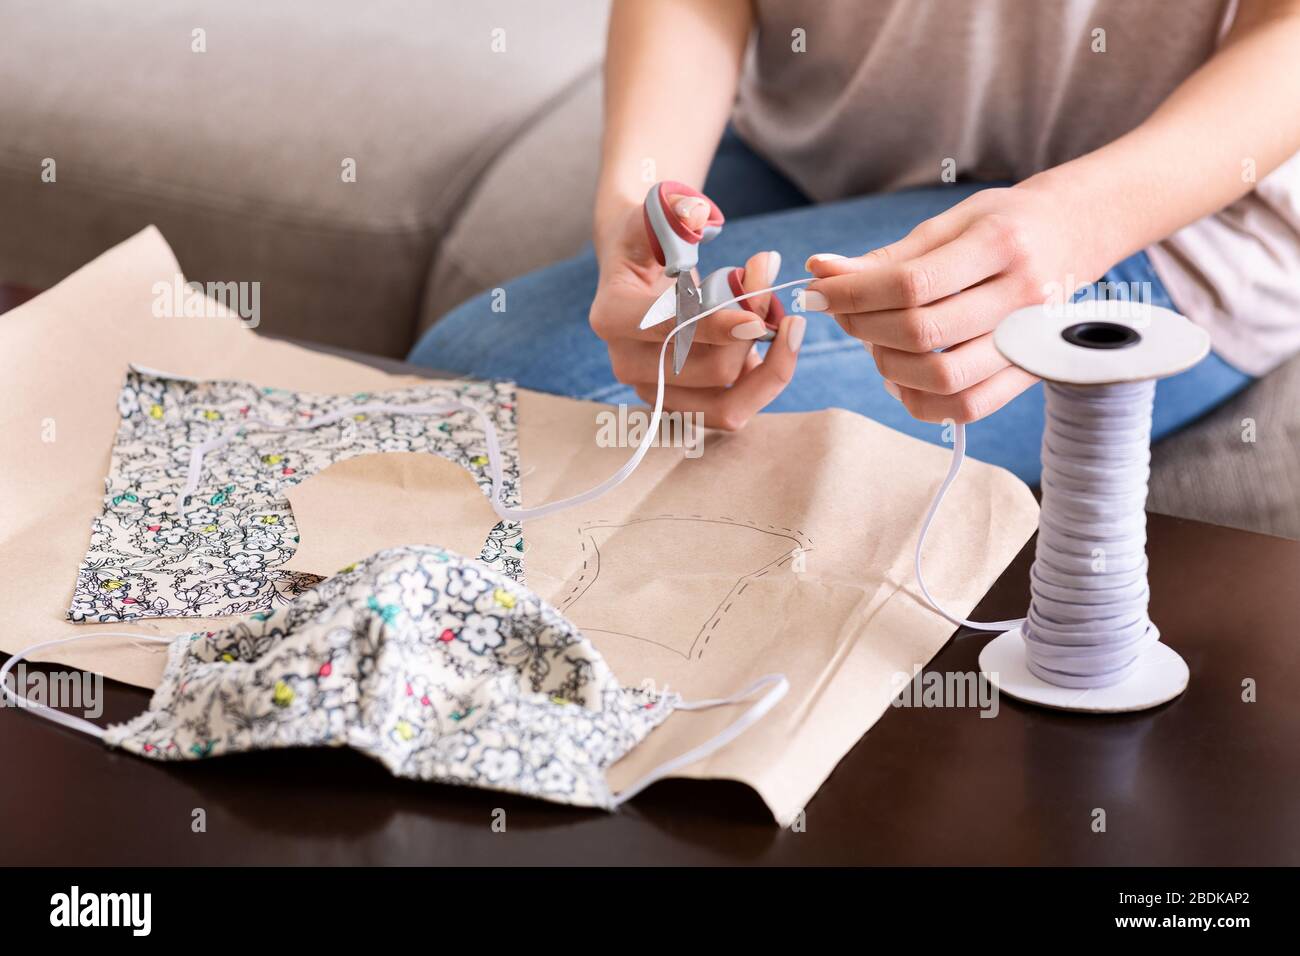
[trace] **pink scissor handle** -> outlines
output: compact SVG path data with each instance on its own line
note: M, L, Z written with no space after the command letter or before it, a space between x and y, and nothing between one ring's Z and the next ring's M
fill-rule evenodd
M722 267L709 275L701 284L702 302L701 311L705 311L742 294L746 291L743 286L744 270L740 267ZM758 312L753 299L745 300L736 304L734 308L743 309L761 317L773 337L779 329L780 323L786 314L780 299L773 293L767 314L763 316ZM766 335L763 340L769 340Z
M725 220L720 208L701 192L683 183L675 181L663 181L651 187L643 204L643 212L646 231L656 260L665 267L665 273L671 277L694 268L698 262L698 244L715 238L720 232ZM703 199L709 204L710 214L700 230L694 230L687 226L670 206L669 198L672 194Z

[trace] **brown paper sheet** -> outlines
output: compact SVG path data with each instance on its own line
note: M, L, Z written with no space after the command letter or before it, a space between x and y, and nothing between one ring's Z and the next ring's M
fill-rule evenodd
M729 746L683 771L682 776L737 779L757 789L782 824L794 818L838 762L896 697L895 675L927 663L954 630L923 601L911 566L920 520L950 461L950 451L915 440L844 410L763 416L736 435L708 432L699 458L658 449L619 491L590 504L526 525L528 584L551 599L592 638L625 683L667 685L693 699L736 691L766 672L785 672L791 691L771 713ZM925 552L926 581L951 611L966 616L1032 532L1037 508L1028 488L1003 470L973 462L949 493ZM532 404L519 438L523 462L545 460L547 447L582 448L563 469L540 468L525 486L525 503L536 503L587 488L620 466L628 450L595 446L592 405L550 397ZM677 715L611 770L615 788L714 734L737 715L734 708Z
M525 525L527 582L584 628L625 684L653 683L695 697L731 694L762 673L784 672L792 687L783 702L741 738L680 775L737 779L757 789L782 824L792 821L842 756L890 705L896 676L928 661L953 631L920 597L910 566L919 523L951 454L845 411L763 416L735 436L708 432L699 458L672 448L654 448L627 484L596 502ZM210 628L214 622L169 620L124 627L71 624L64 614L102 491L116 419L116 398L127 363L203 378L238 378L274 387L338 393L398 387L414 380L256 336L233 319L155 318L153 284L174 281L179 268L160 234L151 228L111 250L48 292L0 319L0 536L0 650L12 652L39 641L106 630L172 634ZM1038 508L1027 488L1007 472L972 460L950 493L926 551L926 579L953 613L967 614L1035 529ZM621 466L632 449L602 446L602 406L520 390L519 426L524 502L533 505L591 487ZM738 715L738 708L676 714L610 772L615 788L715 733ZM161 675L162 653L109 640L58 648L44 658L149 687Z
M325 577L380 550L408 544L434 545L476 559L498 518L473 476L457 464L439 456L404 452L360 455L334 463L286 492L300 536L296 551L281 568Z

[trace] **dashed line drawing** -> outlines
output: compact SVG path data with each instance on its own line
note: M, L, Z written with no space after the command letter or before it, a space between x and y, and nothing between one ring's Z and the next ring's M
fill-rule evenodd
M725 620L753 583L793 561L797 554L813 551L813 540L798 529L748 521L729 516L710 516L698 514L666 514L642 517L625 522L605 521L588 522L578 528L581 566L571 584L566 585L557 606L586 632L610 634L657 645L688 660L700 660ZM772 537L781 551L755 569L739 575L710 613L691 634L681 636L675 641L650 633L639 633L584 624L583 608L573 609L601 578L602 554L598 536L602 531L611 536L621 531L649 524L670 522L678 533L715 533L721 528L749 531ZM668 555L655 555L656 562L671 559ZM648 628L654 623L651 617L645 622Z

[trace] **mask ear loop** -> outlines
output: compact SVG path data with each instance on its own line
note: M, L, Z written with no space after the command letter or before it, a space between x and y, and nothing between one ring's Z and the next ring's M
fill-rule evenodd
M702 710L739 703L768 688L767 692L738 718L713 737L688 751L657 766L611 799L609 809L616 809L650 785L682 768L712 754L736 739L770 711L789 691L789 683L784 674L770 674L762 677L743 690L728 697L676 703L674 710Z
M37 716L102 740L106 733L105 729L85 719L64 712L16 694L9 689L8 677L14 666L32 654L50 648L71 643L103 638L115 637L169 644L179 635L164 637L125 632L100 632L91 634L39 643L25 648L11 656L0 668L0 698L8 704L24 709L34 711Z

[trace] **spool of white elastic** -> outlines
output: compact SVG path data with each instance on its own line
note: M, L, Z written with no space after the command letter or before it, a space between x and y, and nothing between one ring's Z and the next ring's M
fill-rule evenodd
M1032 704L1080 712L1115 713L1148 709L1176 698L1188 685L1189 669L1147 617L1145 518L1151 420L1155 380L1186 370L1207 355L1210 341L1205 331L1170 310L1137 302L1090 302L1078 306L1035 306L1012 313L995 329L994 344L1009 362L1045 380L1047 418L1043 446L1042 512L1031 581L1031 607L1026 620L987 643L979 657L981 672L1004 694Z

